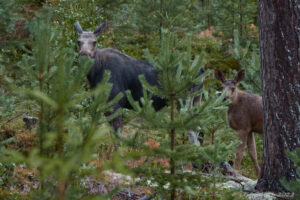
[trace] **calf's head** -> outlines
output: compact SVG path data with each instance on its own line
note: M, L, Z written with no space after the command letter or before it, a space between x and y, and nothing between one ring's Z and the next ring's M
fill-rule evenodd
M233 102L234 102L237 96L238 91L237 84L243 79L245 75L245 71L243 70L239 71L235 78L233 79L225 79L224 75L221 71L217 70L215 70L215 76L217 80L221 81L222 85L222 92L225 91L227 91L227 95L225 96L225 100L229 99Z
M83 31L78 21L77 23L76 21L75 26L76 30L79 36L78 39L79 52L79 56L87 56L93 58L95 54L95 52L97 48L96 46L97 42L97 37L106 30L107 23L106 21L98 27L94 32L89 32Z

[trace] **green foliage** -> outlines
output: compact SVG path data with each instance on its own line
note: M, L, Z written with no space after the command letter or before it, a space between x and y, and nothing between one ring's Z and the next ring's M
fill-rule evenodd
M19 152L7 149L2 149L2 155L1 160L7 163L24 163L29 169L38 169L37 179L39 180L38 189L30 194L31 199L80 199L87 191L83 191L78 189L81 178L88 174L100 173L95 167L87 168L82 167L94 159L98 145L104 141L109 141L103 136L110 130L106 128L99 129L96 127L108 121L104 115L105 112L111 111L113 104L120 99L120 95L111 102L107 103L108 98L110 93L111 85L107 83L109 76L106 72L103 81L96 90L89 92L82 91L82 85L85 80L88 71L92 63L86 58L81 58L79 66L74 65L75 55L72 49L62 47L53 36L60 37L60 35L50 24L50 15L49 11L45 10L35 20L33 38L34 40L32 50L22 59L23 69L26 74L31 80L30 84L26 84L21 87L11 86L14 91L23 95L23 98L29 98L36 101L39 117L38 145L35 147L26 155ZM88 100L93 95L94 101L90 102L90 106L85 108L83 102ZM110 119L120 113L116 112Z
M139 175L145 175L145 182L150 179L152 184L157 185L155 189L158 194L162 195L162 199L175 194L176 192L183 191L189 195L195 195L199 189L199 186L203 187L212 181L198 174L191 175L189 172L184 172L181 168L192 161L198 164L208 160L213 162L215 165L231 155L231 151L234 147L233 143L225 144L216 139L215 145L211 145L203 147L192 144L182 144L178 143L183 134L190 130L196 130L199 126L204 130L211 128L216 130L223 126L219 124L221 120L218 116L224 116L225 105L222 101L223 95L216 99L206 91L198 91L192 94L189 90L193 84L200 84L209 71L198 77L198 72L203 64L203 57L196 56L190 65L191 55L191 38L184 39L180 42L186 45L185 51L181 52L177 49L179 41L174 35L163 29L162 41L160 51L157 57L152 56L147 49L145 52L147 59L157 70L160 86L152 86L148 84L143 76L140 77L144 87L144 98L142 98L142 108L138 102L134 102L129 92L126 94L134 108L133 114L143 121L139 127L148 130L154 130L159 131L153 136L160 144L158 147L150 149L146 146L146 150L142 155L148 158L163 158L169 160L171 173L166 173L165 169L161 166L153 167L154 163L147 165L147 164L137 168L136 171ZM159 96L167 99L169 106L159 111L155 111L152 105L151 95ZM189 108L189 103L193 97L199 94L203 92L203 103L199 105ZM217 113L213 116L211 113ZM175 109L180 106L179 110ZM150 92L148 95L146 90Z
M99 36L98 48L110 47L114 47L131 56L137 58L143 58L144 55L140 49L149 47L154 48L157 43L156 40L153 40L154 35L144 35L136 34L136 32L128 28L128 23L133 23L128 20L128 13L130 13L132 8L124 0L102 1L103 0L89 1L81 0L79 1L66 0L57 2L53 1L50 5L56 8L54 11L56 20L55 21L55 25L61 29L65 37L59 42L65 43L65 45L76 49L77 34L74 27L74 22L79 21L84 30L93 31L102 23L106 20L109 22L108 29L109 34L104 34Z
M31 4L37 6L41 6L46 3L46 0L18 0L21 2L19 3L27 4Z
M298 177L293 180L289 181L285 180L281 180L281 181L286 188L290 191L294 193L294 198L292 199L299 199L300 197L300 181L299 177ZM300 172L300 148L298 147L292 152L288 152L288 154L291 159L297 167L296 169L299 176Z
M15 28L15 24L18 19L20 19L20 17L17 12L18 10L18 2L14 0L0 0L0 46L6 48L1 48L0 51L0 84L2 85L3 78L6 73L8 68L7 65L11 65L11 59L7 56L15 53L10 49L13 43L14 44L18 42L14 41L7 40L10 39L14 35L13 32ZM1 98L3 94L2 93L0 98Z
M134 7L133 8L134 14L132 18L133 24L139 31L139 32L144 34L149 32L153 32L162 29L160 28L165 28L170 30L174 32L186 30L195 30L196 26L199 22L193 19L193 13L197 12L195 7L191 1L171 0L150 0L148 1L136 0L130 5ZM185 12L188 10L193 10L193 12ZM151 18L151 20L147 19Z
M74 27L74 22L79 21L85 31L85 27L90 28L86 31L94 31L104 20L108 20L112 26L114 22L119 22L118 11L125 0L100 0L88 1L82 0L76 1L68 0L64 0L58 2L54 1L50 4L58 9L54 9L55 17L60 20L55 21L59 26L64 34L68 38L67 45L75 47L76 42L74 42L75 37L76 39L77 34ZM101 39L104 39L105 37L101 35ZM103 45L101 40L101 45Z
M248 62L245 68L246 72L246 76L244 80L245 85L244 83L246 89L256 94L260 94L261 96L261 81L260 74L261 76L260 69L260 61L259 50L254 44L252 47L251 58L248 59Z
M17 9L16 5L16 1L12 0L0 0L0 36L3 34L5 34L13 30L15 25L15 22L18 17L18 16L16 13Z
M6 185L12 184L12 181L14 181L14 179L12 179L13 174L15 165L14 163L0 163L0 187L2 187Z
M234 45L230 47L230 51L232 55L232 57L238 61L241 68L245 70L246 74L244 81L243 79L244 87L249 91L257 94L261 94L261 89L260 70L260 64L259 51L255 45L252 45L252 49L251 47L250 49L251 45L250 41L247 41L247 43L245 47L242 46L239 39L238 31L236 29L234 32Z
M234 34L234 30L239 30L240 36L242 41L245 42L250 39L257 43L258 41L256 37L253 38L248 35L251 31L250 27L252 24L255 25L257 24L257 1L253 0L249 1L234 0L230 1L209 1L210 3L208 6L209 11L208 11L212 19L212 25L214 25L218 31L221 31L224 35L225 39L233 38Z
M20 120L11 120L13 136L7 137L1 136L1 187L4 191L19 181L13 175L14 165L25 164L26 168L39 171L33 176L39 187L26 196L17 192L13 195L5 194L0 198L9 199L56 199L64 195L64 199L102 198L87 194L87 190L82 187L83 179L87 176L93 176L103 169L111 169L128 174L127 160L147 157L144 165L133 169L141 178L140 184L149 186L149 180L156 186L158 196L165 198L175 188L180 197L204 199L218 198L227 199L241 198L233 192L218 187L218 162L234 158L232 151L236 144L236 134L228 130L225 121L225 103L214 95L216 84L209 73L200 77L196 77L200 66L214 67L227 71L242 68L246 70L246 77L243 83L244 88L255 93L260 93L259 58L257 45L256 12L256 2L232 1L227 2L206 0L201 1L157 0L153 1L97 0L90 1L56 0L45 1L39 0L20 0L16 1L0 0L0 35L10 33L14 30L14 24L20 11L27 18L35 12L40 13L43 4L54 11L52 15L45 12L26 25L32 34L24 39L27 43L14 48L17 41L0 38L0 43L10 44L11 49L3 48L0 53L0 125L4 125L10 119L17 119L25 113L40 118L37 130L25 131ZM109 116L104 115L119 97L107 104L107 100L111 85L107 83L108 75L95 91L86 91L86 74L90 66L90 60L77 60L76 45L77 34L74 28L74 22L79 21L84 29L92 31L105 20L108 20L110 25L107 33L100 36L98 48L113 47L132 57L149 60L159 73L161 87L152 87L141 77L145 94L141 105L131 100L135 111L126 111L126 121L130 122L128 135L119 142L116 137L108 127L107 122L122 111ZM199 166L206 160L216 166L212 173L212 178L181 170L192 161ZM203 146L188 144L185 140L187 130L199 130L199 125L205 134ZM151 95L158 95L167 99L169 106L156 113L151 105ZM208 77L203 90L192 94L187 90L194 84L201 83L204 76ZM102 154L109 154L111 158L103 158L104 168L99 169L89 164ZM188 105L192 98L200 93L203 95L201 104L189 110ZM33 147L25 150L23 136L34 137ZM160 145L154 149L144 144L150 139L155 139ZM175 167L175 174L171 176L166 171L166 164ZM160 33L161 27L167 28L177 35ZM173 129L174 131L174 150L169 149ZM247 174L252 172L245 165L249 166L250 159L246 159L243 166L247 169ZM193 31L192 39L186 39L186 32ZM204 29L209 30L209 35L199 37ZM115 143L119 144L119 149L115 152ZM17 1L21 3L22 9L18 9ZM60 186L65 186L65 190L60 190ZM174 119L170 116L174 110ZM230 48L232 37L234 42ZM184 39L179 41L176 37ZM161 162L156 159L166 160Z
M101 15L102 9L97 6L95 1L88 1L82 0L76 1L64 0L56 2L57 1L50 2L50 6L54 7L54 17L58 20L54 20L54 24L57 28L61 30L61 31L64 36L59 42L63 43L66 46L76 49L77 39L77 33L75 30L74 25L76 21L79 21L81 25L84 29L87 28L92 28L86 31L92 31L104 21L104 17Z
M119 16L120 9L122 9L122 5L127 3L127 1L125 0L95 0L95 6L99 8L101 11L101 16L102 16L107 20L114 20L114 21L118 20L118 16Z
M15 99L7 94L2 90L0 90L0 125L2 125L2 123L14 114L14 105Z

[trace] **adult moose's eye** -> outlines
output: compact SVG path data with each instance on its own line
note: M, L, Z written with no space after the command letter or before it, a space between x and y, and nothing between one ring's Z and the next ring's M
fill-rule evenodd
M96 46L96 43L98 42L94 41L93 44L93 46Z

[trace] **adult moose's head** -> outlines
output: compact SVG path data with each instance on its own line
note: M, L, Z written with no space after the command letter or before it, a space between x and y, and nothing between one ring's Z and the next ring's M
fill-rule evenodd
M76 30L79 35L78 40L79 52L79 56L87 56L93 58L95 54L95 52L97 48L96 43L97 45L97 37L104 32L107 26L107 22L106 21L99 26L98 26L94 32L89 32L83 31L78 21L75 24L75 26Z
M227 91L227 95L225 96L225 100L229 99L233 102L236 100L238 91L237 86L238 83L243 79L245 75L245 71L243 70L239 71L235 78L233 79L225 79L225 78L222 72L218 70L215 70L215 76L217 80L221 81L222 85L222 91Z

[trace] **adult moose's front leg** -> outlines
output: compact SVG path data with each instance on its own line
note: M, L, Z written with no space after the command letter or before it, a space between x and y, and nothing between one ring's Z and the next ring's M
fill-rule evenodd
M123 135L123 119L122 115L120 115L110 121L110 124L112 128L113 128L116 133L117 133L120 128L120 137L124 136Z
M122 114L121 114L117 116L111 120L109 122L111 126L114 130L117 134L119 129L120 129L120 135L118 136L122 137L123 135L123 118ZM119 103L115 104L114 104L113 108L113 112L109 114L112 114L118 111L121 107ZM117 95L113 95L113 94L112 92L111 96L115 96Z
M243 130L239 130L237 131L238 137L238 139L241 140L242 144L239 145L236 150L236 157L235 168L239 170L240 170L241 162L241 161L243 157L244 151L247 144L247 142L249 131Z

